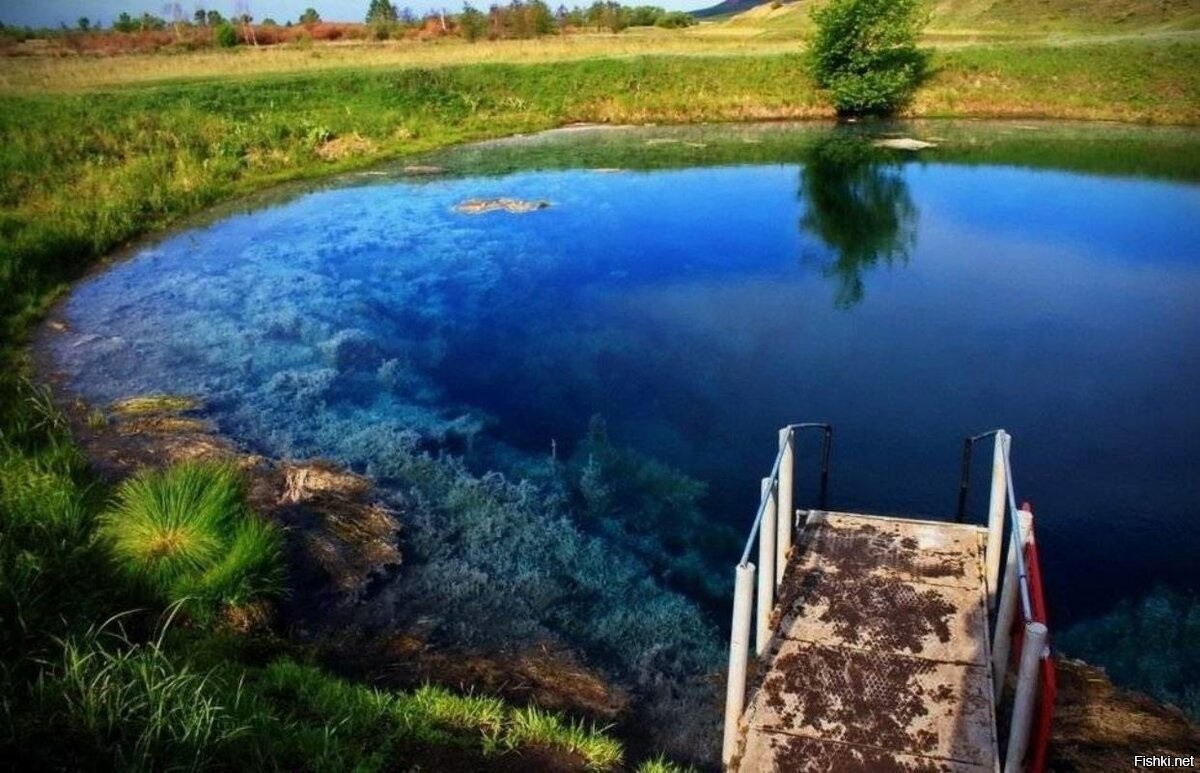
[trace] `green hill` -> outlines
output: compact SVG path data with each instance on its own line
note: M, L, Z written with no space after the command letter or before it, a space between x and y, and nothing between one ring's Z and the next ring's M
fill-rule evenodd
M1121 34L1153 31L1200 30L1200 4L1192 0L932 0L929 30L935 33L965 31L1014 34L1056 32L1079 32ZM728 0L694 14L702 18L721 17L720 24L736 28L757 28L767 37L784 37L811 29L810 9L827 0L793 0L787 3L776 0Z

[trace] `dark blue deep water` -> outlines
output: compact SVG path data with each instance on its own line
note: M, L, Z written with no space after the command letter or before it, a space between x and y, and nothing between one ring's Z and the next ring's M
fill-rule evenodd
M728 581L774 452L775 428L790 421L830 421L836 426L830 505L846 509L953 517L962 436L1003 425L1012 433L1017 496L1034 502L1054 622L1074 625L1155 591L1195 592L1200 576L1200 185L893 157L878 162L834 152L795 163L636 171L578 169L425 179L386 177L311 192L166 237L78 287L63 310L71 331L53 345L74 390L98 403L145 391L196 394L220 429L251 448L278 455L332 457L388 480L389 454L461 455L474 476L492 469L558 493L556 511L645 570L662 594L682 593L718 660ZM551 207L526 214L459 214L454 206L465 199L500 196L550 201ZM817 448L806 446L798 467L801 504L812 496ZM692 486L676 505L688 539L671 534L676 518L653 503L680 486ZM977 519L985 508L987 453L981 450L972 509ZM455 508L445 508L426 536L430 545L454 529ZM649 468L646 485L623 491L616 471ZM595 468L607 463L612 481L596 483ZM567 636L587 635L559 620Z

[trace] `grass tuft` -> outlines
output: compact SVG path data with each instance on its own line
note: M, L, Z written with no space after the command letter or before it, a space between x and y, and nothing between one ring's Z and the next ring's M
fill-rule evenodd
M282 538L276 526L258 519L247 507L241 473L226 464L190 462L161 470L145 470L119 485L114 506L102 516L99 535L115 560L118 571L166 604L185 602L189 613L205 618L225 605L248 603L278 594L282 587Z
M637 769L637 773L692 773L695 768L680 766L670 761L660 754L659 756L642 762Z

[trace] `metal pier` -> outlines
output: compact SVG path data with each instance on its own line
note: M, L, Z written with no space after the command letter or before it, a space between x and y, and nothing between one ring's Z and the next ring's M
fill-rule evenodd
M826 424L785 426L771 475L763 481L762 496L749 541L737 569L723 755L726 769L756 773L771 771L1011 771L1035 769L1043 749L1029 753L1038 707L1036 700L1048 657L1043 604L1030 602L1024 550L1010 551L1004 573L1000 565L1007 515L1011 544L1032 547L1032 514L1013 505L1008 436L1002 429L973 438L994 437L993 489L987 526L816 510L793 511L791 505L796 432L814 427L823 429L821 501L824 506L832 431ZM1004 692L1014 628L1023 636L1006 749L998 745L997 705ZM757 566L749 560L757 542Z

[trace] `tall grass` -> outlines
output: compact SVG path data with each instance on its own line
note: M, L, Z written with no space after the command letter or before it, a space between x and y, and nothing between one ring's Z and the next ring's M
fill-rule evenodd
M620 742L604 734L604 730L531 706L515 709L492 697L455 694L443 688L427 685L412 693L389 693L335 679L314 668L283 659L267 668L264 682L273 696L284 696L296 708L335 720L338 733L346 737L368 739L377 744L397 743L410 745L465 744L489 757L532 747L545 747L577 756L586 770L609 770L621 764L624 752Z
M52 725L98 756L110 756L117 768L127 770L150 770L166 768L197 770L206 767L219 750L247 730L239 713L242 701L240 690L226 691L213 671L200 672L166 654L160 639L143 644L136 644L118 635L95 629L64 642L60 664L38 681L38 698Z
M189 462L160 470L144 470L121 484L116 491L115 505L102 516L98 534L115 559L117 570L165 604L185 603L191 614L208 617L226 605L238 605L272 597L282 589L282 538L277 527L256 517L246 505L243 477L229 465L206 462Z

